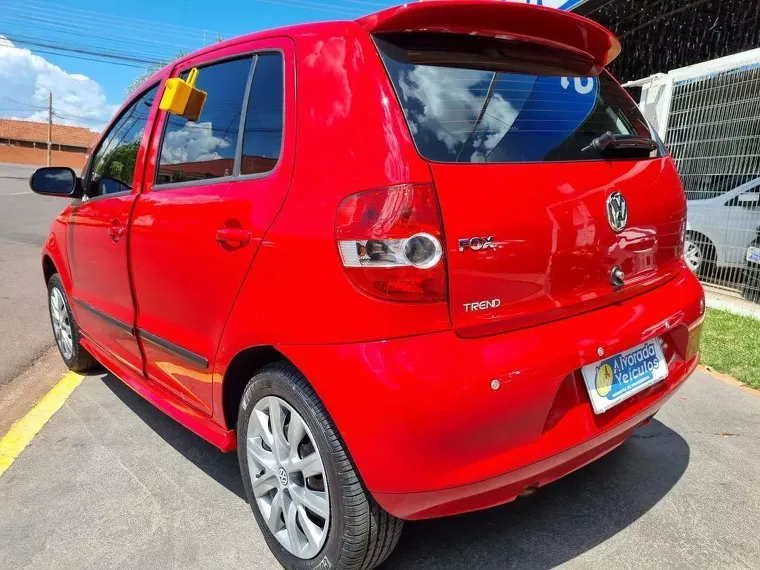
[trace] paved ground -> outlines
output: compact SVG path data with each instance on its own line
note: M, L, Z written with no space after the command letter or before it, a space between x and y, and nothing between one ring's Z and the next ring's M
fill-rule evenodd
M539 491L535 496L489 511L435 521L408 523L397 551L385 566L386 570L442 568L482 569L615 568L759 568L760 556L760 397L698 372L649 425L611 455ZM235 455L225 456L160 413L110 375L89 376L0 480L0 568L71 569L98 568L236 568L257 569L276 568L244 500Z
M28 180L35 167L0 164L0 388L24 370L48 348L54 344L47 313L46 292L41 272L40 251L48 232L50 224L67 202L63 199L38 196L29 190Z
M760 320L760 303L755 303L742 298L738 292L724 289L709 285L705 285L706 303L708 307L722 310L739 315L751 317Z
M400 546L384 568L544 569L559 566L570 568L760 568L760 399L755 395L698 373L650 425L610 456L540 491L536 496L490 511L436 521L408 523ZM235 455L225 456L160 413L110 375L90 376L0 480L0 568L276 568L264 543L244 500ZM26 183L32 168L0 165L0 435L62 375L64 369L52 343L38 253L51 221L64 205L63 200L32 195Z

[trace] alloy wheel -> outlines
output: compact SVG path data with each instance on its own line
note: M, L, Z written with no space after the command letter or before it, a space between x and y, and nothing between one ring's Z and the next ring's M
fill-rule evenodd
M268 528L283 547L293 555L303 559L313 558L319 553L327 537L330 519L330 505L325 468L311 431L299 413L280 397L266 396L256 403L250 417L246 437L248 468L256 504Z
M704 260L702 249L699 244L691 240L686 240L684 246L684 258L688 266L694 273L698 272L702 265Z
M71 324L65 298L61 292L57 287L52 287L50 294L50 313L56 342L61 352L66 360L70 360L73 355L73 341Z

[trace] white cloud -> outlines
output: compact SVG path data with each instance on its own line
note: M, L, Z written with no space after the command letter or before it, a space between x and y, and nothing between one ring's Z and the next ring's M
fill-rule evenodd
M404 99L417 99L422 109L422 113L411 112L410 125L413 135L422 129L427 129L452 151L458 150L471 135L471 130L482 110L485 99L485 88L494 76L491 72L429 66L416 66L410 71L402 72L399 83ZM478 127L478 136L470 139L474 151L470 159L473 163L485 161L487 154L497 145L512 126L520 112L499 93L494 93Z
M95 81L84 75L70 73L26 49L17 47L10 41L0 34L0 116L37 121L47 121L48 92L53 91L53 106L55 115L54 123L81 126L96 130L101 130L118 108L118 105L109 104L101 86Z
M211 122L204 122L198 123L186 122L181 129L177 130L170 128L166 131L165 140L161 154L161 164L178 164L216 160L224 158L216 151L230 147L230 143L225 139L214 136Z

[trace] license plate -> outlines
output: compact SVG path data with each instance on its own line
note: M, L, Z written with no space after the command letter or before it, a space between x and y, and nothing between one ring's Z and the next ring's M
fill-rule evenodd
M664 379L668 373L667 364L664 358L659 339L654 339L636 347L603 360L583 367L582 373L591 401L595 414L600 414L646 388Z
M755 247L753 246L748 248L747 253L747 258L746 256L747 261L756 263L760 263L760 247Z

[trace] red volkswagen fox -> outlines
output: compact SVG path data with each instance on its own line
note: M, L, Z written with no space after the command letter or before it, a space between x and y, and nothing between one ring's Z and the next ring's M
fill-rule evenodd
M85 371L98 361L153 404L225 452L237 449L247 498L269 547L286 569L370 569L384 561L399 540L403 521L450 515L507 503L610 452L653 416L696 367L704 305L702 288L682 259L686 203L672 159L631 100L604 68L621 50L611 32L575 14L523 4L486 0L443 0L407 4L352 21L320 23L261 32L206 47L157 72L126 102L95 147L81 178L67 168L40 168L30 180L35 192L74 198L54 222L42 256L53 330L63 359L72 370Z

